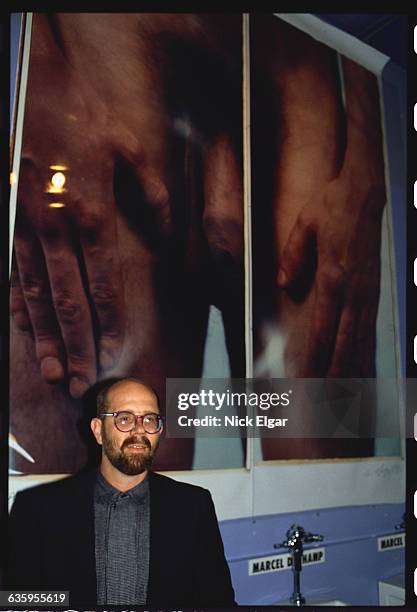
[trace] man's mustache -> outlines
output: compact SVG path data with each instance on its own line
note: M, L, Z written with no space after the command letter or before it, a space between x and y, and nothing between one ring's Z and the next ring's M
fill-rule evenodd
M121 447L121 450L123 450L128 446L132 444L142 445L146 447L147 449L151 450L151 444L149 440L144 436L131 436L124 441Z

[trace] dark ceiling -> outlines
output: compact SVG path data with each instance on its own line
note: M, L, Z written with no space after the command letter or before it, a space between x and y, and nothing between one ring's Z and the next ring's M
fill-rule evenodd
M345 31L385 54L402 67L406 69L407 43L407 15L401 14L316 14L316 16L336 27Z

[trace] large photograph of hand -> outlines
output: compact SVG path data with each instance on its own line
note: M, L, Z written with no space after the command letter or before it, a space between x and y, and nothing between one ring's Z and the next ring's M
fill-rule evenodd
M380 92L375 74L285 21L268 15L255 15L251 17L252 191L254 372L256 377L343 378L371 379L382 373L377 371L377 314L381 303L394 303L395 279L384 270L385 293L381 294L381 259L393 257L386 242L382 247L382 220L387 200ZM375 392L362 397L360 435L359 440L263 440L263 456L268 459L333 457L372 455L376 406ZM380 317L378 344L389 364L384 370L395 376L395 340L393 335L395 311L386 309L385 318ZM395 268L391 260L389 274Z
M166 378L201 378L208 371L206 350L212 312L218 312L223 334L211 341L209 361L228 365L217 378L370 378L397 375L399 344L395 264L382 95L377 73L275 14L209 14L35 13L33 19L14 233L11 293L11 469L25 473L69 473L85 464L88 452L79 434L90 387L113 376L133 376L144 380L156 390L164 416ZM262 439L259 451L263 460L374 456L375 424L390 413L398 427L398 405L372 390L361 398L359 439ZM165 439L154 468L161 470L191 469L195 460L195 439ZM218 446L227 455L226 441L219 439ZM243 151L244 129L250 137ZM241 455L247 449L237 441Z
M11 468L24 472L67 473L83 466L87 453L76 430L83 411L82 396L98 380L115 376L136 376L147 380L158 393L164 413L165 377L201 377L209 309L214 304L222 313L231 375L244 376L242 161L241 156L241 16L150 14L34 14L17 199L11 297L11 433L22 453L12 452ZM158 469L189 469L193 459L192 440L167 440L158 460Z

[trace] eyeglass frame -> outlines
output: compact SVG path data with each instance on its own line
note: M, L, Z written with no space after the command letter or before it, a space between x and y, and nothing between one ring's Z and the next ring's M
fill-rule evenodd
M155 435L161 432L163 427L163 423L164 419L160 414L152 412L147 413L142 415L136 414L130 411L126 410L122 410L111 413L100 413L99 418L106 416L113 416L114 420L113 423L115 428L122 433L129 433L137 428L138 419L141 419L141 426L145 432L151 435ZM135 417L135 421L131 429L124 431L120 429L116 424L116 419L118 415L124 413L130 414ZM147 432L143 424L143 419L149 415L156 416L159 422L159 429L155 432Z

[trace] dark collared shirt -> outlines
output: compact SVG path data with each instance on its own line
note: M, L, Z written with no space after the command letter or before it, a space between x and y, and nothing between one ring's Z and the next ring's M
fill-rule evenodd
M117 490L105 480L100 471L98 472L94 495L95 527L95 547L97 586L97 600L99 605L107 604L118 605L142 605L146 604L149 569L150 531L150 499L148 478L135 487L125 492Z

